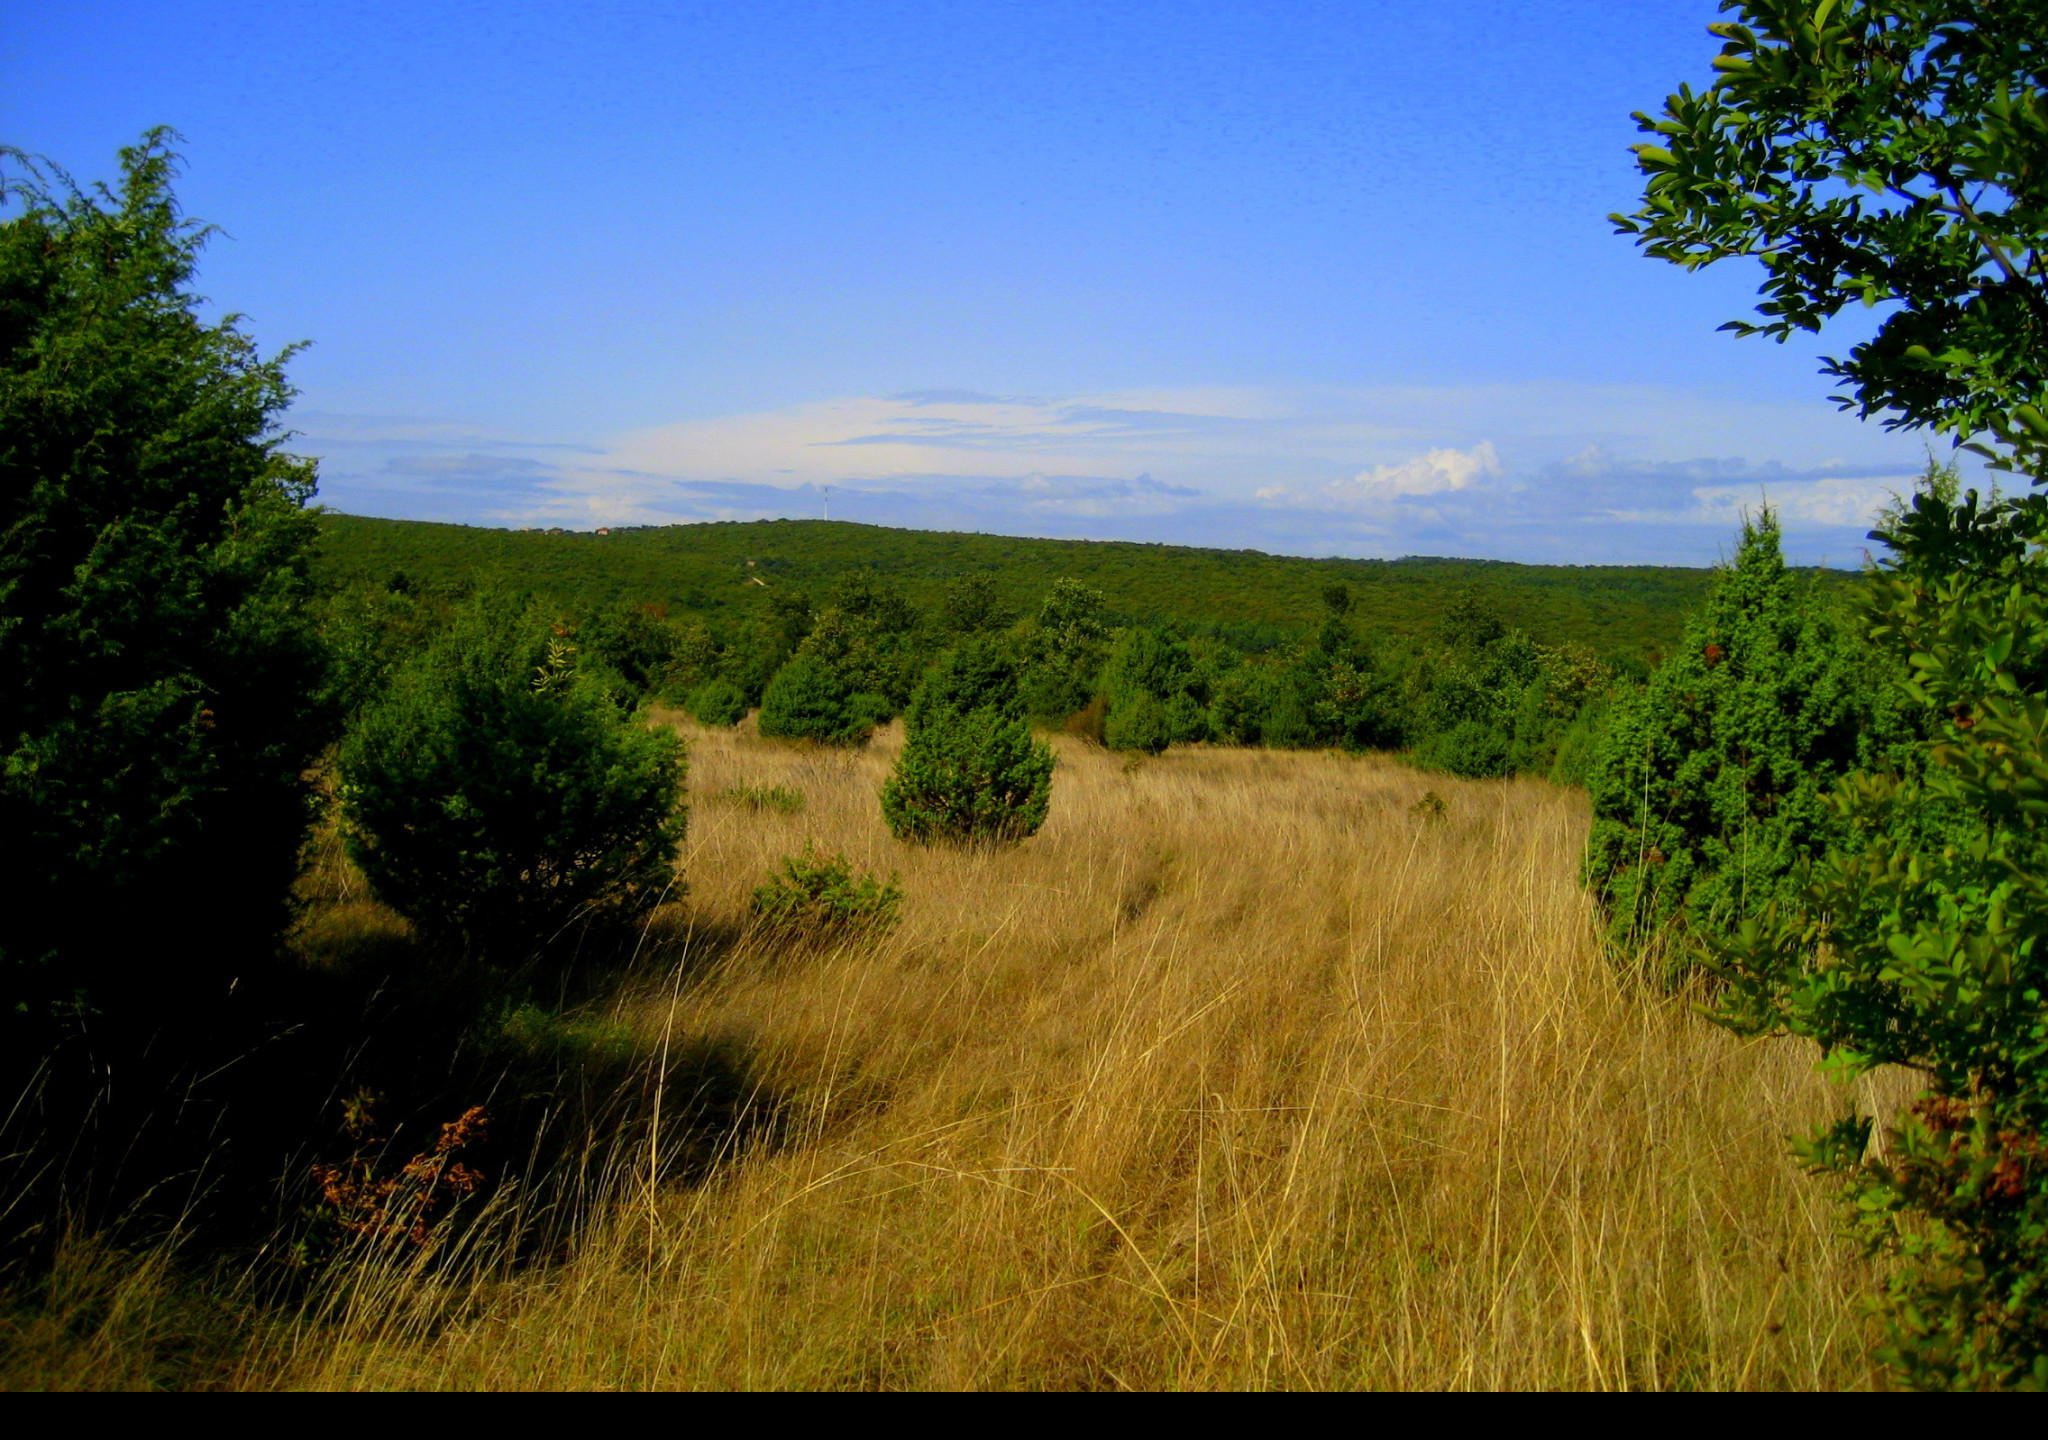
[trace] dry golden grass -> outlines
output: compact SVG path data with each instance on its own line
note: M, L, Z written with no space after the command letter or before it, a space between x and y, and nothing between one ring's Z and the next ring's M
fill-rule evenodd
M1003 852L905 849L883 830L875 798L899 740L845 755L687 727L693 751L687 914L615 1007L651 1049L711 1046L732 1057L776 1120L702 1183L650 1185L644 1161L613 1157L608 1211L559 1266L517 1272L478 1265L457 1306L419 1293L426 1281L367 1265L346 1281L338 1320L307 1327L244 1371L249 1383L334 1387L1854 1387L1870 1383L1856 1301L1871 1277L1838 1236L1827 1198L1788 1161L1784 1137L1840 1107L1800 1048L1738 1041L1618 975L1599 952L1575 871L1586 822L1584 796L1533 782L1455 783L1374 758L1198 748L1138 764L1062 740L1051 820L1033 840ZM832 950L792 948L744 928L749 890L807 838L903 881L904 922L886 937ZM712 798L745 784L801 791L806 808L786 815ZM1410 814L1427 787L1448 801L1440 822Z

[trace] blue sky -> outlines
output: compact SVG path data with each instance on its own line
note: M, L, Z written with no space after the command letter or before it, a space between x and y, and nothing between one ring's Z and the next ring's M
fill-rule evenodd
M1630 112L1710 76L1712 0L1494 3L990 3L700 4L0 3L0 139L94 177L149 124L185 134L187 210L221 226L201 286L268 345L307 338L294 421L335 509L482 523L586 525L794 515L1009 533L1158 540L1316 554L1455 554L1546 561L1709 563L1728 550L1739 512L1766 497L1783 511L1795 556L1854 564L1871 509L1922 465L1925 443L1837 415L1815 364L1858 332L1783 347L1714 333L1749 306L1757 276L1736 266L1692 276L1641 258L1604 218L1636 197Z

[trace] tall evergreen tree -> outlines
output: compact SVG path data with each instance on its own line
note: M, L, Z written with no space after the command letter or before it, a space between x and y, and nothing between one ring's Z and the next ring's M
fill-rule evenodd
M1110 748L1158 753L1171 745L1209 739L1205 686L1186 646L1166 633L1151 627L1135 626L1122 632L1105 668L1103 685L1109 703L1105 737Z
M1744 526L1735 562L1718 574L1702 609L1689 620L1681 648L1655 672L1648 686L1619 706L1589 780L1595 813L1585 877L1606 908L1614 940L1644 942L1674 927L1723 932L1786 890L1796 865L1821 853L1840 835L1840 823L1823 799L1850 770L1911 764L1912 719L1870 677L1867 651L1839 611L1784 566L1776 518L1767 510Z
M265 359L231 317L206 324L190 284L208 230L182 218L172 188L178 165L165 130L122 152L119 185L84 191L7 151L17 170L3 194L20 212L0 226L0 674L0 843L14 901L0 908L0 1009L31 1016L72 1004L152 1018L168 1003L211 1004L263 957L282 928L310 811L305 770L330 733L321 704L322 654L306 615L314 465L285 453L278 419L292 396L281 354Z
M1047 719L1062 718L1089 705L1108 645L1105 598L1101 591L1070 578L1056 579L1021 641L1026 664L1023 682L1026 708L1030 714Z

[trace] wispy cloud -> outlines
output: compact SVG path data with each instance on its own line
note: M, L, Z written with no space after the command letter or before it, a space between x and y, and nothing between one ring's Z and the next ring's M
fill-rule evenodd
M341 508L487 523L613 524L821 514L856 520L947 529L1158 540L1311 553L1453 553L1539 560L1710 562L1723 550L1743 510L1773 504L1799 556L1853 561L1872 513L1921 466L1918 445L1805 403L1737 402L1649 388L1548 386L1353 390L1210 387L1067 397L1000 396L951 389L827 400L766 412L689 420L584 442L497 435L429 421L300 416L304 447L324 456L325 494Z

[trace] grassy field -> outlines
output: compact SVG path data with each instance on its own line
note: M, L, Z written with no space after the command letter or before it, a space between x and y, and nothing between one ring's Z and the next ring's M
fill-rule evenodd
M759 741L694 727L688 900L667 909L620 990L577 1022L632 1041L654 1106L687 1107L674 1057L719 1055L740 1097L712 1164L682 1177L638 1140L596 1146L580 1162L581 1228L551 1252L531 1232L565 1233L503 1186L484 1220L433 1263L405 1244L341 1267L303 1317L250 1326L218 1379L242 1387L815 1387L819 1388L1856 1387L1871 1383L1856 1304L1871 1276L1838 1235L1827 1198L1793 1168L1783 1138L1841 1104L1794 1045L1738 1042L1693 1016L1686 998L1645 993L1602 958L1576 877L1585 798L1538 782L1455 783L1372 757L1191 748L1138 764L1062 739L1052 819L1035 839L1007 852L910 851L887 838L874 800L896 742L846 754ZM794 943L749 927L749 890L807 839L902 879L904 918L885 938L840 946ZM331 886L323 931L391 925L359 894ZM742 786L801 793L795 812L735 802ZM1441 819L1412 812L1431 786L1445 802Z
M578 611L618 602L657 603L723 628L743 624L762 607L770 590L791 585L821 596L838 577L871 567L925 610L936 607L945 581L970 572L993 576L1005 606L1030 614L1056 579L1069 575L1101 589L1118 621L1215 626L1254 644L1313 625L1320 616L1322 589L1339 580L1353 587L1359 622L1371 634L1418 634L1434 625L1451 601L1467 593L1546 643L1574 640L1604 653L1653 660L1666 653L1707 586L1710 571L1677 567L1549 566L1423 558L1383 561L1308 558L1148 544L1037 539L914 531L839 522L777 521L680 525L597 534L525 532L330 514L324 517L320 573L329 583L384 582L397 570L430 583L487 583L534 591Z

